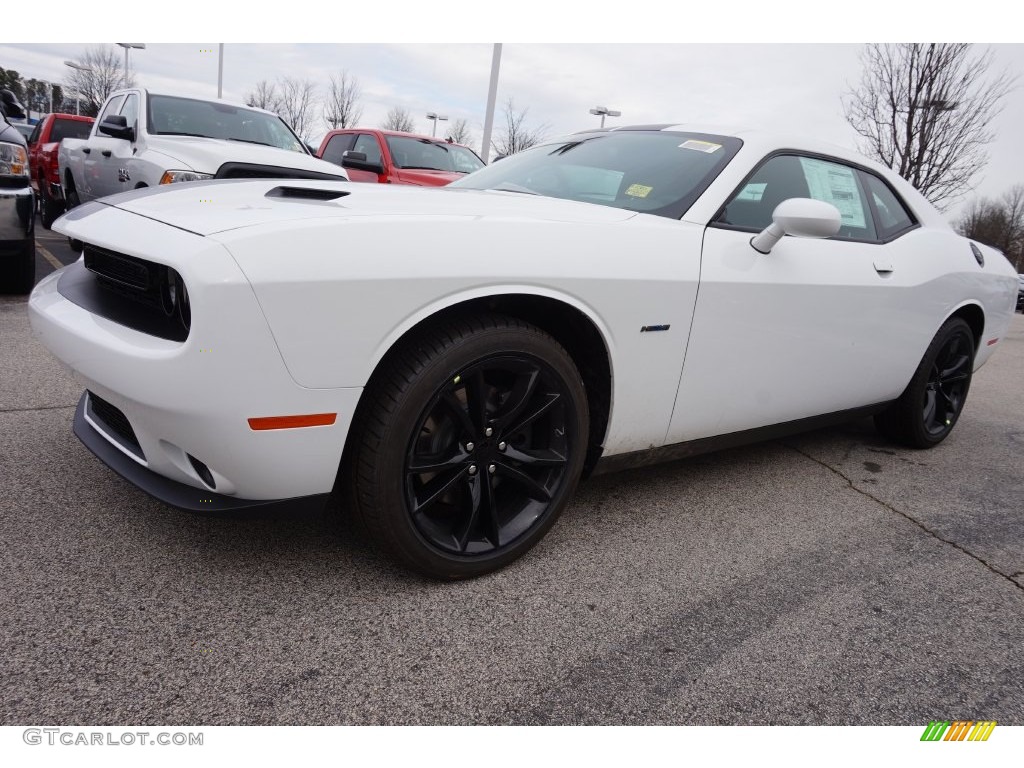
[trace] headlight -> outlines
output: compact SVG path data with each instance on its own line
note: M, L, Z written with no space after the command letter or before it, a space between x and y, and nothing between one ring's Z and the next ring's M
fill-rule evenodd
M0 142L0 176L5 176L28 177L29 175L26 149L20 145L6 142Z
M191 171L181 170L167 170L162 176L159 182L160 185L184 182L198 181L212 179L213 175Z

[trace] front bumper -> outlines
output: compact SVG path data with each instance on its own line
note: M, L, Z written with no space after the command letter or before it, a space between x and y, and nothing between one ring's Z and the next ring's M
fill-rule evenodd
M19 188L0 188L0 243L6 247L19 245L28 239L33 232L35 199L35 195L31 187L27 185Z
M84 387L121 413L137 441L138 451L128 452L111 437L87 424L75 431L87 446L120 474L167 503L189 509L234 508L328 494L333 488L347 434L362 388L308 389L297 384L289 374L248 281L223 245L133 214L107 208L65 228L68 235L126 253L123 243L137 243L144 249L130 254L173 267L182 275L192 301L192 326L185 341L164 340L98 315L69 299L60 290L62 278L82 272L81 262L43 278L29 299L29 317L36 335ZM249 427L248 418L336 412L336 422L329 426L255 431ZM204 480L195 459L210 472ZM97 441L104 441L108 450L97 450Z
M272 500L260 500L242 499L217 493L172 480L146 468L115 447L111 437L100 431L86 420L88 393L84 393L75 412L73 431L86 447L112 470L157 500L176 508L198 512L216 512L253 511L268 512L285 509L291 512L306 511L317 511L323 508L330 494L324 493L295 498Z

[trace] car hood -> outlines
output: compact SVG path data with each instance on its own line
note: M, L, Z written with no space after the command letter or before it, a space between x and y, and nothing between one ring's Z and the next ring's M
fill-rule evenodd
M321 219L352 219L356 217L394 217L505 218L571 222L616 222L633 218L636 213L606 206L563 200L522 193L364 184L349 182L321 182L302 180L275 179L271 180L191 182L134 191L102 198L96 205L112 206L204 236L241 228L277 222ZM94 209L91 205L71 210L64 218L70 222Z
M180 167L168 170L191 170L202 173L215 174L220 166L226 162L246 163L304 170L328 174L342 178L348 177L345 171L338 166L299 152L249 143L202 137L148 135L146 141L147 148L165 155L177 161Z
M466 174L457 172L428 169L398 169L397 175L403 183L412 184L418 184L426 186L443 186L453 182L464 177Z

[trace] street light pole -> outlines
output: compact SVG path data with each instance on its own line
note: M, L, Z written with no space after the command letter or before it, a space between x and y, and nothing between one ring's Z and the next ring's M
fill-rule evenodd
M489 157L494 116L495 105L502 48L502 44L496 42L493 47L491 71L489 85L481 152L481 159L486 163Z
M125 59L123 79L123 87L128 87L129 61L129 50L133 48L138 49L145 49L146 45L143 43L116 43L116 45L123 47L125 50Z
M79 64L69 60L65 60L64 64L74 69L89 72L94 72L93 68ZM80 97L81 93L79 88L75 87L76 101L76 115L80 115Z
M224 44L220 42L219 46L218 69L218 88L217 95L218 99L222 98L223 67L224 53Z
M605 125L605 120L606 116L616 117L621 116L621 111L612 110L604 106L598 106L589 110L590 114L601 117L601 122L600 127L603 129Z
M444 115L441 115L435 112L427 112L426 115L427 119L433 120L432 137L436 137L436 126L438 121L447 121L448 117Z

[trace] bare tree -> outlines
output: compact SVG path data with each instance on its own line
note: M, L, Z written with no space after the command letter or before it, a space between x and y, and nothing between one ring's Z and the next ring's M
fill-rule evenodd
M100 108L112 92L121 88L135 86L134 74L130 70L125 77L122 59L113 46L105 45L88 47L77 63L90 69L71 69L64 83L72 95L77 91L81 102L82 113L91 116L96 116Z
M318 103L316 88L314 81L288 77L283 77L279 81L280 102L278 112L281 117L291 126L304 142L308 142L314 130Z
M1001 250L1014 265L1018 272L1024 272L1024 185L1018 183L996 200L980 198L973 201L955 223L955 228L963 235Z
M534 128L528 126L526 122L528 108L517 111L514 103L514 99L510 97L504 107L505 126L492 142L492 146L498 155L510 155L533 146L542 141L549 127L546 123Z
M248 106L268 110L276 113L281 111L281 101L276 85L266 80L262 80L255 84L254 90L248 93L245 101Z
M415 127L413 119L408 110L403 107L394 106L390 109L381 125L381 129L405 132L413 132Z
M861 150L897 171L938 207L945 208L971 188L972 180L987 162L986 146L994 139L991 123L1001 110L1003 99L1017 79L1005 71L989 75L994 56L990 49L974 56L968 44L869 44L860 54L864 72L859 86L844 93L843 102L846 119L863 139Z
M348 74L347 70L342 70L338 76L331 76L323 114L324 119L332 129L355 127L362 117L362 107L359 102L362 95L361 85L356 77Z
M472 135L469 128L468 120L464 118L459 118L451 123L450 130L447 137L454 143L465 145L470 145L473 139Z

